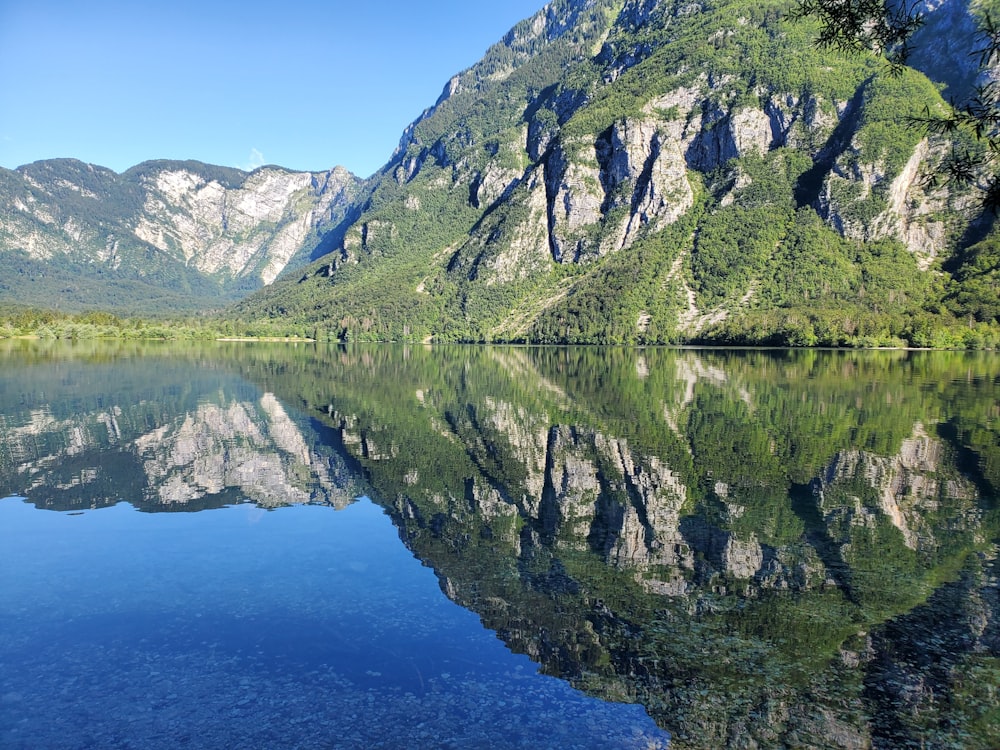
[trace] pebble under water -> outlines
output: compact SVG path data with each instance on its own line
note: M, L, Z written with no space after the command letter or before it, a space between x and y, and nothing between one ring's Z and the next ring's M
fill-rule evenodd
M640 706L609 703L585 696L557 678L541 675L531 659L513 653L471 613L446 598L433 571L414 559L381 509L365 499L341 511L306 505L269 511L247 504L196 513L142 513L125 504L77 514L38 510L17 497L0 500L0 746L11 750L81 748L663 748L669 740Z

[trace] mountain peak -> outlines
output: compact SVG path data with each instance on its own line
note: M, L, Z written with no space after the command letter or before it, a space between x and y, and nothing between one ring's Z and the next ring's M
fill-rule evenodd
M152 160L121 173L72 159L39 161L10 172L0 187L8 211L0 217L0 258L22 281L14 287L0 286L0 301L39 305L42 299L65 310L96 308L145 313L158 311L146 306L150 299L164 298L172 309L218 307L220 302L273 281L287 266L307 262L328 231L342 222L362 182L341 167L322 173L297 172L280 167L263 167L252 172L193 161ZM109 296L108 282L116 292Z

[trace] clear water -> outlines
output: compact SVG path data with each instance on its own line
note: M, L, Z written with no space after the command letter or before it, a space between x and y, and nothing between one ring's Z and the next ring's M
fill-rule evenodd
M652 748L997 748L1000 736L1000 356L958 353L201 345L0 343L0 748Z
M0 501L0 743L4 748L339 747L349 748L452 747L650 747L667 741L640 706L607 703L581 694L559 679L543 676L527 657L513 654L471 613L446 599L433 572L414 559L383 512L366 499L343 510L305 506L266 511L248 504L190 514L144 514L125 504L76 514L39 511L15 497Z

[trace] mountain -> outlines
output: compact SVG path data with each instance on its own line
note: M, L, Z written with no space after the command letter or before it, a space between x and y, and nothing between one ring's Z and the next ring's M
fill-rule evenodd
M698 340L782 344L983 346L997 343L998 249L973 191L930 179L953 143L912 126L913 118L946 111L936 82L960 101L975 80L975 66L955 62L976 18L966 0L947 0L928 8L928 30L914 67L894 76L879 59L817 50L815 25L789 19L790 1L556 0L512 29L479 63L449 81L440 99L407 129L392 159L359 195L355 220L329 255L240 303L235 312L246 321L276 320L315 327L331 339L658 343Z
M448 81L439 100L408 127L390 161L368 181L341 170L310 174L266 166L251 173L192 162L148 162L121 174L67 159L0 171L0 301L72 311L95 308L138 313L214 309L246 297L224 313L250 331L296 332L331 340L372 340L651 344L698 342L778 345L1000 347L1000 239L973 188L939 178L946 154L982 148L969 135L929 135L913 121L947 111L941 92L959 103L969 96L980 75L972 49L980 6L963 0L929 3L910 66L895 76L879 58L817 50L815 24L790 18L793 0L556 0L516 26L476 64Z
M0 261L6 271L0 279L0 301L69 310L94 309L149 312L215 307L273 281L286 267L305 264L324 239L335 237L337 228L348 216L361 181L342 168L320 173L296 172L277 167L264 167L250 172L192 162L155 161L141 164L122 174L73 160L52 160L33 163L12 171L0 168Z

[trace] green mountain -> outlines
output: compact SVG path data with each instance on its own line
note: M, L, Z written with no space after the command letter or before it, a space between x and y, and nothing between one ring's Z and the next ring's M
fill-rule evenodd
M120 175L108 169L71 160L51 160L0 171L0 301L73 311L95 309L143 313L216 308L272 281L285 269L309 262L325 238L332 239L348 215L361 181L341 168L321 173L305 173L265 166L251 173L193 162L148 161Z
M932 11L915 68L894 77L876 57L849 58L815 49L816 26L789 18L788 0L556 0L517 26L476 65L450 80L438 102L409 127L391 160L360 193L355 221L328 254L299 273L254 294L235 309L246 322L278 321L339 339L658 343L698 340L781 344L989 346L997 344L997 246L973 192L928 181L953 143L913 128L911 118L946 110L939 88L960 99L975 79L975 67L960 55L975 18L965 0L949 0Z

